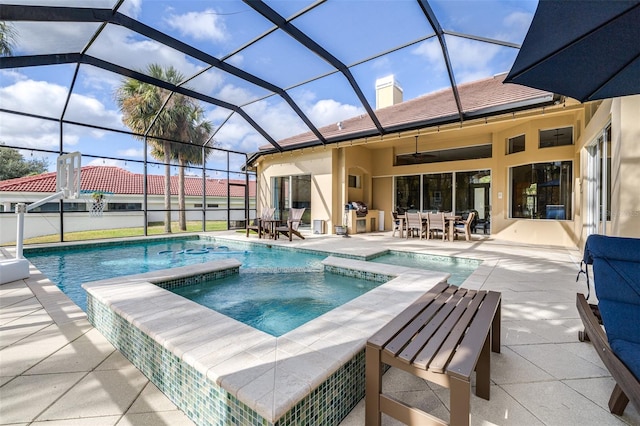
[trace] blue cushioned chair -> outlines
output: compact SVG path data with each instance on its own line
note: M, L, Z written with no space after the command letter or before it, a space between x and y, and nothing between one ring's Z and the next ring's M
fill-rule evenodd
M590 235L586 242L583 259L584 263L593 265L594 285L598 301L598 307L606 335L603 342L597 342L599 334L602 330L589 314L593 315L582 295L578 294L578 308L586 329L586 340L592 340L598 352L617 383L609 403L610 410L616 414L622 414L630 398L640 412L640 239Z

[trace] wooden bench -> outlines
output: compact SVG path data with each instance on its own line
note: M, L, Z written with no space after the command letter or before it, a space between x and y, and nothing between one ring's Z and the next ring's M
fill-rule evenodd
M475 291L440 283L423 295L369 339L366 346L366 415L365 424L369 426L380 425L382 412L406 424L425 424L446 425L445 421L382 393L382 374L386 365L399 368L417 376L450 389L450 425L469 425L471 386L470 380L472 373L476 370L476 395L488 400L490 392L490 349L499 354L500 348L501 294L493 291Z
M606 335L591 307L582 293L577 294L576 306L585 328L584 332L579 332L579 340L584 341L591 341L596 351L616 382L615 386L610 397L608 405L611 413L618 415L622 415L629 401L640 411L640 382L612 350L610 346Z

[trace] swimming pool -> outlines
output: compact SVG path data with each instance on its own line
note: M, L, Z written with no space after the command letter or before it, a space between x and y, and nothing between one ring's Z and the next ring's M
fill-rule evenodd
M380 285L382 283L360 278L320 271L318 272L296 272L284 274L270 273L242 273L224 278L172 289L177 294L276 337L280 336L321 315L355 298Z
M322 270L321 262L326 255L291 250L263 245L252 245L205 238L176 238L168 239L73 246L58 250L25 249L24 256L62 290L75 303L86 311L86 293L81 285L87 282L203 263L225 259L237 259L241 264L241 269L257 269L271 271L275 268L286 269Z
M338 424L364 395L365 343L369 336L432 286L448 278L448 274L402 266L356 260L356 256L338 257L318 251L300 251L311 263L293 263L295 250L290 248L246 243L241 240L213 239L206 236L200 239L144 241L146 247L132 254L126 241L95 248L112 255L105 265L97 261L83 279L98 280L96 270L105 269L112 278L87 283L87 315L90 322L164 393L198 424L244 424L293 425L309 422L309 415L319 416L314 424ZM319 270L349 276L349 280L364 279L382 282L379 286L277 337L264 332L171 292L179 287L201 288L201 283L214 279L224 281L228 276L277 271L279 280L300 271L314 270L316 264ZM90 245L62 250L73 255L68 259L57 250L56 257L42 258L42 270L54 263L54 271L78 272L76 267L92 265L83 260L95 256ZM144 257L150 261L141 274L113 277L130 273L124 270ZM244 256L250 258L264 248L266 253L258 254L254 268L248 268ZM26 255L30 258L51 253L37 250Z

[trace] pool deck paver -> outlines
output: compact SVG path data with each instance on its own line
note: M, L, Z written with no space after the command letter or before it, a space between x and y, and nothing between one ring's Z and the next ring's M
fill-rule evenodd
M391 238L391 231L342 237L309 235L306 240L272 241L268 243L361 255L378 251L380 247L481 259L485 261L465 283L465 287L502 291L502 354L492 354L491 401L485 401L473 395L471 405L471 425L640 425L640 414L630 404L622 417L608 413L607 402L614 383L590 344L577 341L577 331L583 329L575 307L575 294L585 290L583 277L576 283L580 254L577 249L539 246L525 246L475 235L472 242ZM0 424L64 426L79 425L190 425L194 424L89 324L84 313L33 267L31 277L0 286ZM383 385L392 395L444 418L448 416L448 390L392 369L385 374ZM292 356L288 361L295 370L296 355L304 355L305 345L283 339L277 350ZM364 425L364 400L340 424L350 426ZM244 234L222 233L223 237L246 241ZM278 355L256 349L256 358ZM370 311L366 314L377 320L383 313ZM366 327L367 320L353 316L350 320L362 320L358 327ZM384 416L383 425L400 424ZM269 370L254 380L268 379ZM267 404L272 396L265 395Z

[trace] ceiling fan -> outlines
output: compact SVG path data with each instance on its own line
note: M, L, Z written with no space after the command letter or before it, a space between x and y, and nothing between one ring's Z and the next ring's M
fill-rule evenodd
M416 160L424 158L434 157L434 155L422 152L418 152L418 135L416 135L415 138L415 151L412 155Z

